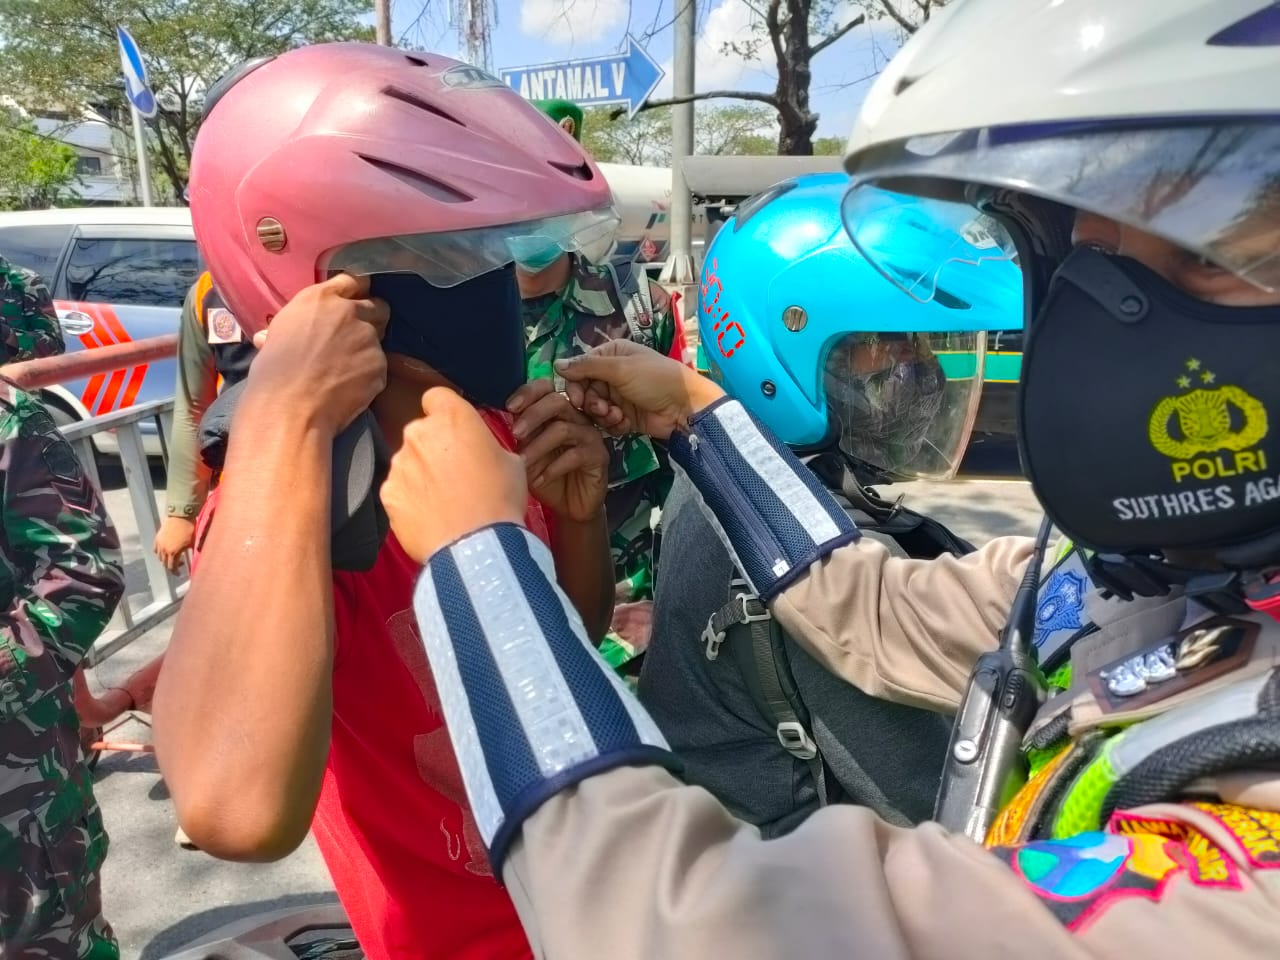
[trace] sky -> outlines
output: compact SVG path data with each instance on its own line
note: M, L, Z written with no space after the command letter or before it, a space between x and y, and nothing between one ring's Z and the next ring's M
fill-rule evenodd
M505 68L608 54L624 48L628 31L644 42L648 53L662 66L666 74L653 96L671 95L673 0L493 0L499 18L491 36L494 72ZM847 137L870 82L867 78L880 70L898 45L896 30L878 20L873 27L860 25L813 60L811 106L820 116L817 136ZM699 0L698 42L695 67L695 91L722 89L773 90L775 78L772 50L765 44L763 62L750 62L722 51L723 43L752 37L754 0ZM451 0L392 0L392 34L403 43L462 58L456 33L445 17ZM849 1L837 12L835 23L844 24L859 9ZM713 101L725 105L741 101Z

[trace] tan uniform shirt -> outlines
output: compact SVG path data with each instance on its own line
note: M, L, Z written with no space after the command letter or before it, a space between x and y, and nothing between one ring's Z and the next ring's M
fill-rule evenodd
M1280 815L1258 812L1246 818L1209 806L1163 805L1131 811L1137 835L1104 833L991 853L930 823L912 830L889 826L865 809L839 805L821 810L791 835L766 842L701 789L683 785L659 768L623 768L592 778L546 802L525 824L503 873L537 954L562 960L679 960L683 958L838 958L984 960L1032 958L1280 958ZM1022 538L999 539L969 557L919 561L895 558L866 538L831 554L779 598L773 611L788 634L842 677L874 695L953 711L978 653L995 644L1032 543Z

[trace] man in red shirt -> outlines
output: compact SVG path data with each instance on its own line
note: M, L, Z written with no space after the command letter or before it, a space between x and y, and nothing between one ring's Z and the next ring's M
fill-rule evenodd
M608 626L613 592L603 511L608 456L598 432L545 382L523 382L523 331L508 247L515 237L551 237L570 250L588 234L616 225L607 184L585 155L507 87L468 64L370 45L329 43L247 66L211 91L192 163L191 197L196 236L231 313L261 350L241 391L196 575L175 629L155 700L156 749L184 829L204 851L228 859L269 860L285 856L313 829L361 945L371 959L528 957L529 950L508 897L492 877L464 792L409 601L417 567L385 532L376 493L386 453L362 460L359 451L397 450L428 386L450 384L480 407L494 435L525 458L532 494L525 520L553 549L560 581L595 637ZM502 604L504 597L458 598L458 602Z

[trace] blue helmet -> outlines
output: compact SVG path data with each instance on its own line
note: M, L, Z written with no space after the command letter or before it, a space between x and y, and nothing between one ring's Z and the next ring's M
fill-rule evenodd
M1002 258L958 275L959 286L940 279L928 302L920 302L889 281L854 248L842 222L841 201L850 184L842 173L804 175L778 184L740 204L705 252L698 315L700 334L711 376L791 446L810 449L836 441L848 455L896 477L948 477L955 472L967 444L980 397L987 330L1019 329L1023 311L1022 279L1018 265ZM944 251L955 257L956 231L925 214L929 207L885 193L895 204L891 245L896 257L881 257L879 267L912 275L925 264L945 262ZM967 235L973 243L982 244L980 225Z

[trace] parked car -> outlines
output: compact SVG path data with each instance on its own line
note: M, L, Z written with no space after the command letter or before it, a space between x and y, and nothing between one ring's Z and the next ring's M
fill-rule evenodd
M11 261L39 272L49 284L64 334L68 353L172 333L178 329L183 297L202 269L188 209L180 207L98 207L44 210L0 214L0 251ZM68 423L173 395L176 373L174 360L168 359L54 386L42 392L56 419ZM154 422L140 425L148 454L158 455L162 449ZM115 437L106 431L95 436L99 453L115 453Z

